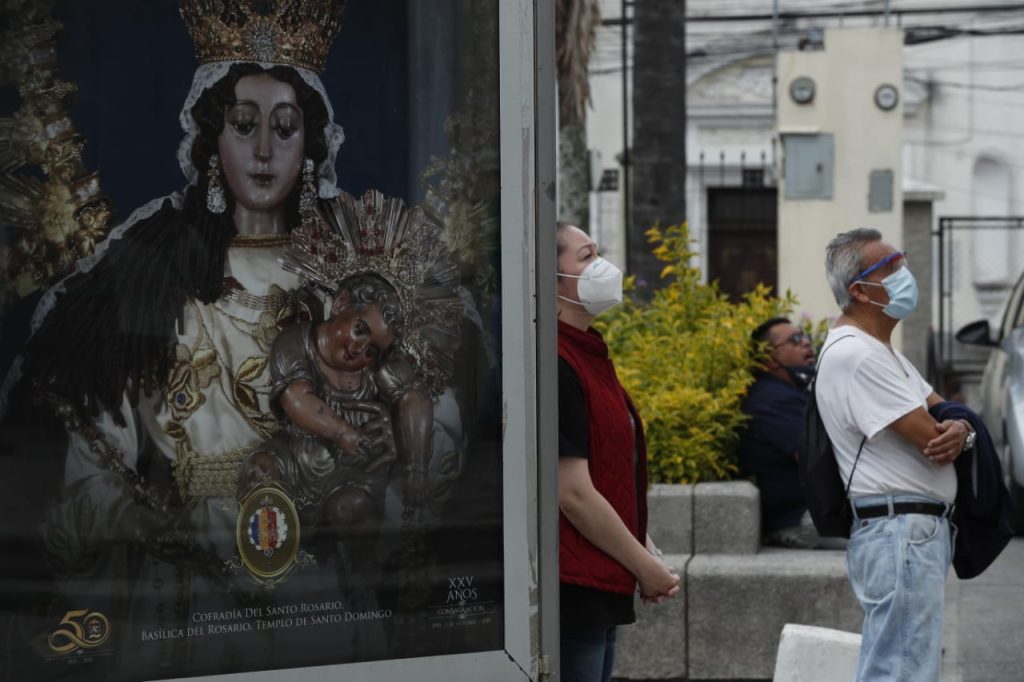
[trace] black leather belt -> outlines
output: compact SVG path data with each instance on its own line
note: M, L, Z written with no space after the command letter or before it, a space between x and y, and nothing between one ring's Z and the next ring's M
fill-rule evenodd
M918 502L897 502L892 505L892 515L909 514L924 514L942 517L947 516L952 510L952 505L947 506L942 504ZM888 505L883 504L856 508L856 517L863 519L881 517L890 515L890 509Z

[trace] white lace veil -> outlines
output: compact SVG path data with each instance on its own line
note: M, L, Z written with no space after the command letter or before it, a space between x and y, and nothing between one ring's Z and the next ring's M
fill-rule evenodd
M197 182L198 172L191 162L191 150L199 129L191 114L191 110L205 91L214 85L225 76L232 65L243 62L233 61L222 61L203 64L196 71L190 91L184 103L179 119L185 135L178 149L179 164L190 185ZM328 119L324 132L328 150L327 156L318 169L319 191L320 198L327 199L338 196L340 191L336 186L335 160L337 152L344 139L344 134L341 126L335 123L333 109L319 76L312 71L299 67L290 67L312 88L320 95L327 109ZM273 63L259 62L260 67L267 69L278 65Z
M184 199L184 189L169 195L157 198L136 209L125 221L112 229L104 240L98 244L91 255L79 259L70 273L44 294L34 313L31 324L31 334L35 333L54 306L58 294L62 293L67 279L77 274L89 271L100 261L113 241L119 239L138 222L150 217L158 211L168 198L176 209L182 207ZM191 148L200 130L192 115L192 109L204 92L223 78L234 64L246 62L236 61L219 61L200 65L195 73L192 85L179 116L180 123L185 135L179 146L177 154L179 163L188 185L196 185L199 175L191 160ZM334 122L334 112L321 80L315 72L299 67L290 67L312 88L319 94L325 105L328 117L324 132L327 148L327 156L318 169L318 194L321 199L329 199L338 196L340 192L336 185L335 163L338 150L344 139L343 127ZM268 69L279 64L260 62L259 66Z
M126 220L113 228L102 242L98 243L93 253L78 260L70 273L44 293L34 312L31 322L31 334L35 334L55 305L57 296L64 291L67 280L75 275L89 271L102 259L112 242L121 238L138 223L154 215L168 199L176 209L183 206L185 189L197 182L199 175L191 160L191 148L200 130L192 115L192 109L203 93L223 78L234 64L248 62L238 61L219 61L201 64L195 72L192 85L178 117L185 135L178 148L178 162L187 180L186 187L169 195L153 199L132 212ZM305 68L286 65L294 70L323 100L328 115L324 133L328 154L318 169L318 193L321 200L337 197L341 192L336 185L335 163L338 150L344 139L343 128L334 121L334 111L321 80L317 74ZM0 415L4 414L9 391L21 377L22 356L18 355L0 389ZM257 62L265 69L281 65L271 62Z

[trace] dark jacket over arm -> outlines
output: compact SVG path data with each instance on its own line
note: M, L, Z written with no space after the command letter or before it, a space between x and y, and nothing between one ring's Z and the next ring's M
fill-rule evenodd
M1004 480L999 458L986 427L980 417L963 404L947 401L932 406L928 411L938 421L950 419L966 419L977 433L974 449L962 454L955 462L957 481L956 509L953 518L958 530L953 561L955 572L960 579L969 579L980 575L998 556L1013 537L1012 519L1013 507Z

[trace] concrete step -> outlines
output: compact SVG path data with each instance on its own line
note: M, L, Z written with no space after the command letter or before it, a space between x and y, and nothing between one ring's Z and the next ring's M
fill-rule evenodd
M779 644L773 682L849 682L854 676L861 643L861 635L822 627L793 624L787 624L783 629Z

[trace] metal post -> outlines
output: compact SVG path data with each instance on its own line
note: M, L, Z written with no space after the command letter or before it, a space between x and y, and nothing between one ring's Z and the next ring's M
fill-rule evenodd
M559 666L559 638L558 517L557 458L550 456L557 448L557 366L555 273L556 171L557 131L556 127L555 24L555 0L535 0L535 32L536 98L535 121L536 147L535 166L537 193L536 204L535 260L537 383L536 415L537 435L538 555L538 578L540 599L539 637L542 660L539 680L556 679Z
M779 21L778 10L778 0L773 0L772 29L773 58L772 69L772 89L771 98L772 106L773 128L777 128L778 124L777 115L777 96L778 80L777 63L779 47L778 42L778 25ZM772 140L774 152L774 145L775 135L773 131ZM773 164L775 159L773 153Z
M773 0L772 21L772 37L773 53L777 53L779 47L778 40L779 30L778 32L779 22L779 11L778 0Z
M624 210L623 233L629 236L632 222L631 217L631 175L630 171L631 157L629 134L628 51L628 39L627 0L621 0L621 49L622 71L622 164L623 168L622 177L623 204ZM630 241L627 237L624 241L624 252L625 262L629 262Z
M945 374L946 352L945 326L946 308L946 290L948 285L945 261L945 242L948 225L945 219L940 218L939 224L938 243L939 295L939 325L938 344L939 348L938 369L940 376Z
M772 118L775 118L775 109L778 104L777 97L775 91L778 86L778 69L777 65L778 59L778 0L772 0L771 7L771 51L772 55L771 70L771 112Z

